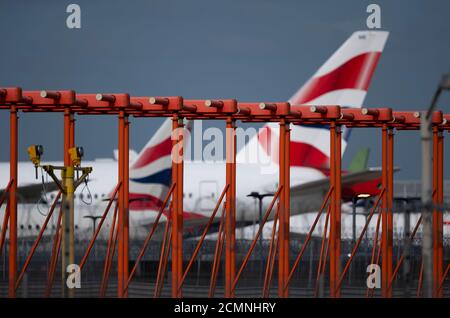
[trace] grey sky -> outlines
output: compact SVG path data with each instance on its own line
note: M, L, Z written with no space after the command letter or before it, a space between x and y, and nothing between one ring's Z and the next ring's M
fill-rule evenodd
M391 33L365 102L368 107L387 106L400 110L418 110L428 107L431 97L442 74L450 70L450 25L448 21L450 1L419 1L266 1L262 0L230 1L80 1L15 1L0 1L0 26L2 48L0 52L0 86L21 86L26 89L73 89L79 92L127 92L133 95L182 95L187 98L236 98L243 101L286 101L336 49L353 31L366 28L366 6L374 2L380 4L382 9L382 27ZM35 143L43 144L46 150L45 158L55 160L62 159L62 118L60 114L49 115L23 114L20 121L20 160L26 160L26 146ZM110 157L117 143L116 118L84 117L78 120L76 131L77 144L84 146L88 158ZM403 169L396 177L403 179L420 178L420 146L418 132L403 132L396 139L395 163ZM372 150L370 165L380 165L380 131L362 129L353 132L344 160L345 168L358 148L369 145ZM150 120L132 119L131 146L139 151L162 121L160 119ZM82 12L82 28L78 30L67 30L65 7L71 3L80 4ZM0 161L8 161L8 113L0 110ZM450 92L441 98L441 107L447 111L450 107ZM222 124L210 121L205 126ZM450 177L448 168L445 177Z

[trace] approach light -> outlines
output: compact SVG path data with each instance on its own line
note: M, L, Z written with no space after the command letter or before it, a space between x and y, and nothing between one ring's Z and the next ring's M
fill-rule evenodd
M83 159L84 153L83 147L73 147L68 150L70 158L71 161L73 165L77 167L80 166L81 162L82 157Z
M44 149L42 145L32 145L27 148L27 151L30 159L34 165L35 166L36 178L37 180L38 176L38 167L40 164L42 154L43 156Z

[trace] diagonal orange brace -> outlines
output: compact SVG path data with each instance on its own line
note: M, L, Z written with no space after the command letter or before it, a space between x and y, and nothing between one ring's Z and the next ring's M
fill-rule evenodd
M405 258L405 252L404 250L394 270L391 278L389 283L389 287L391 287L395 278L399 271L401 266L402 265ZM414 238L417 231L420 225L422 220L422 216L420 216L413 230L413 231L408 239L410 243L411 243Z
M168 201L174 190L176 184L172 184L160 208L151 230L147 236L141 249L130 273L128 279L124 288L124 292L128 291L129 285L134 276L138 266L142 258L143 257L152 237L155 232L158 225L159 225L159 221L166 207Z
M9 193L9 190L14 182L14 179L11 179L8 184L6 188L4 190L0 198L0 209L3 204L6 198Z
M378 197L367 218L367 220L355 245L353 249L350 257L345 266L337 285L337 288L340 288L342 284L343 280L349 269L355 255L360 245L365 234L376 209L377 209L385 191L384 187Z
M450 264L448 264L448 265L444 272L442 276L442 278L439 284L439 291L442 291L444 283L447 277L450 270Z
M321 245L319 260L317 268L316 280L315 291L314 296L317 297L319 293L319 288L320 280L321 276L325 273L328 255L329 249L329 239L326 243L326 247L325 248L325 243L327 235L329 236L328 228L331 211L331 206L329 205L327 209L323 234L322 238Z
M215 249L213 264L212 269L208 297L210 298L214 297L217 279L218 270L220 265L219 262L222 256L222 252L225 238L225 233L224 229L226 208L225 204L222 210L221 221L219 227L217 239Z
M79 264L80 270L83 269L91 250L95 242L95 241L99 234L103 224L109 212L111 206L113 202L116 197L119 190L121 186L120 182L116 187L107 205L99 223L85 253L82 259Z
M288 285L305 251L312 237L312 235L318 222L329 199L334 188L330 187L324 199L321 207L311 227L309 232L295 261L290 272L286 283L285 287L286 289Z
M213 211L209 220L204 229L199 241L189 262L180 281L179 288L180 290L182 287L186 277L194 262L206 236L212 223L213 223L214 219L226 193L227 193L229 187L228 183L224 188L220 197Z
M270 292L271 283L273 274L275 260L277 253L278 245L279 239L278 241L279 236L277 235L275 240L275 235L277 234L277 230L279 218L279 210L280 208L278 203L276 210L272 231L268 257L266 267L265 277L262 296L264 297L268 297Z
M378 252L377 256L375 256L376 253L378 245L378 238L380 229L380 225L382 217L382 212L379 208L375 233L373 242L373 246L371 260L371 264L378 264L383 242L383 237L380 238L380 242L379 243L380 247L378 248ZM369 288L368 287L366 296L369 297L373 296L373 291L375 290ZM376 257L376 261L375 258L375 257Z
M170 251L172 238L171 231L172 220L170 218L166 224L163 239L161 246L160 261L158 267L157 278L155 286L154 294L154 298L159 297L163 287L165 272L166 274L167 261Z
M10 214L9 207L9 202L8 202L5 210L0 236L0 256L2 255L4 243L5 242L8 225L9 219L9 212ZM14 181L12 178L3 192L1 197L0 200L0 209L3 204L9 192L9 190L12 185Z
M9 215L9 201L6 206L4 217L2 225L2 231L0 234L0 256L2 255L4 243L6 239L6 235L8 227Z
M62 233L61 232L62 218L63 214L61 205L60 209L55 232L53 239L53 243L48 274L46 289L45 294L47 298L50 297L53 285L54 277L55 272L59 254L60 250Z
M19 275L17 279L15 289L17 290L20 285L21 282L26 270L27 269L36 250L41 240L45 230L52 216L57 203L61 195L61 191L59 191L46 217L43 225L42 226L37 238L36 239L26 260L22 270Z
M278 198L281 192L283 187L280 185L273 198L271 203L267 209L254 239L251 245L249 250L246 255L233 283L231 290L232 291L234 291L238 282L239 279L252 253L261 234L262 234L263 228L268 219L270 215L277 198Z
M115 251L115 249L117 242L117 225L118 205L116 201L116 203L112 219L109 235L105 260L102 277L100 288L100 297L104 297L106 294L108 279L109 281L110 270Z

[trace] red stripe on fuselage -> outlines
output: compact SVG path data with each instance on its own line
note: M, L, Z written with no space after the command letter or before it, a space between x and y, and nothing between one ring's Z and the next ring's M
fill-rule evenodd
M162 201L158 198L152 195L146 194L140 194L130 193L129 196L129 206L130 210L157 210L161 207L162 203Z
M154 196L146 194L139 194L129 193L129 207L130 211L134 212L143 211L148 211L150 210L156 212L160 210L162 204L161 200ZM187 220L188 219L196 219L205 218L205 216L201 214L193 212L183 211L183 218ZM163 213L166 217L170 217L170 210L166 207Z

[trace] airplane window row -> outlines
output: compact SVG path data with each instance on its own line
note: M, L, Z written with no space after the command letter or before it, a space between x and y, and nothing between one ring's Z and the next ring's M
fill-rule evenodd
M24 224L21 224L20 227L21 230L26 230L24 229L32 230L33 228L34 227L30 224L29 223L26 227ZM38 224L36 224L35 227L36 230L40 230L41 228L42 227ZM52 230L56 229L56 225L54 223L51 227ZM78 225L75 225L75 230L78 230ZM50 228L50 226L47 226L46 230L49 230Z
M81 193L79 194L75 194L74 196L75 200L77 198L82 199L84 198L91 199L91 195L89 194L83 195L85 194ZM103 198L107 195L103 194L94 194L93 197L94 199L98 199L99 197ZM50 196L51 200L55 199L56 196L53 192ZM188 198L192 198L193 197L193 193L188 193ZM211 198L214 198L215 196L214 192L210 194ZM183 197L186 198L186 193L183 193Z
M83 195L85 194L81 193L79 194L75 194L74 196L75 200L77 198L82 199L84 198L91 199L91 195L89 194ZM96 194L94 194L93 198L96 199L100 198L98 197L104 198L105 196L105 194L100 194L102 195ZM52 193L49 197L53 200L54 199L56 195ZM193 197L193 193L188 193L188 198L192 198ZM211 198L214 198L215 196L214 192L210 194ZM183 193L183 197L186 198L186 193Z
M81 193L79 194L75 194L74 196L75 200L78 196L79 199L87 198L88 199L92 198L90 194L83 195L85 194ZM104 198L105 196L105 194L100 194L102 195L96 194L93 195L94 199L98 199L99 197ZM56 196L53 192L50 196L51 199L53 200Z

